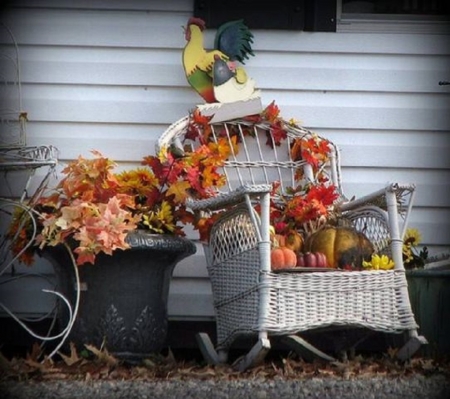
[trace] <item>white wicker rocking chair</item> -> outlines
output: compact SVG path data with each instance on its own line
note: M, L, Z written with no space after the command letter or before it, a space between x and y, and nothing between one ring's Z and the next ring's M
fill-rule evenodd
M311 166L304 161L291 161L289 148L294 138L315 134L308 130L285 122L283 128L288 132L288 138L280 147L274 146L273 150L265 145L267 124L261 123L253 125L246 120L234 120L211 125L214 139L218 133L230 135L230 126L237 126L240 142L240 151L229 158L224 168L227 179L227 188L211 199L189 201L190 208L199 211L211 211L227 208L226 212L213 226L209 241L205 246L208 272L211 280L217 328L217 343L214 347L208 335L202 332L197 335L198 343L206 360L213 364L226 362L230 346L239 337L252 336L258 341L247 354L236 361L234 365L238 370L245 370L262 360L271 346L270 338L278 336L301 354L306 350L329 360L334 359L301 338L298 333L313 329L335 327L356 327L390 333L405 333L409 338L396 355L402 359L409 358L426 340L418 335L416 323L411 309L402 257L402 238L412 206L415 185L394 183L357 200L347 201L343 195L338 208L343 217L371 240L377 253L387 254L395 261L395 269L387 271L341 271L294 273L273 273L270 262L269 201L273 181L280 181L282 190L294 185L294 169L304 167L304 176L311 181L315 180ZM157 153L175 143L185 143L185 136L189 123L189 117L185 117L170 126L161 136L157 144ZM326 172L342 195L338 149L334 145ZM243 128L254 128L254 137L243 134ZM261 204L259 216L255 211L255 203Z

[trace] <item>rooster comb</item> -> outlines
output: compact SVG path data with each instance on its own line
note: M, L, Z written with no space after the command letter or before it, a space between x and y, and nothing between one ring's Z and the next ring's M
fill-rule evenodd
M195 17L191 17L188 21L188 26L193 24L199 26L202 31L206 28L206 24L205 21L200 18Z

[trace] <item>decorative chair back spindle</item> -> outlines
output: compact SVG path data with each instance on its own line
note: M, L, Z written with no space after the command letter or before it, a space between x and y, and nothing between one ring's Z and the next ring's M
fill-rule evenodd
M326 176L331 184L335 185L342 195L341 175L338 149L333 143L327 140L330 146L329 158L322 169L314 174L312 167L303 159L293 160L291 156L291 149L296 139L306 139L315 137L320 140L326 140L307 129L281 120L279 128L286 132L286 138L277 143L273 135L267 134L273 127L267 122L254 123L250 120L239 119L209 125L211 129L209 140L216 142L221 138L226 138L232 152L222 168L226 181L226 186L217 188L217 194L230 192L245 185L271 184L278 181L280 185L280 193L286 194L287 189L297 186L301 183L296 173L303 173L303 182L316 182L318 173ZM187 147L193 150L199 143L184 137L191 118L187 116L174 123L161 135L156 146L157 153L165 146L175 143L179 147ZM231 137L236 137L237 147L235 144Z

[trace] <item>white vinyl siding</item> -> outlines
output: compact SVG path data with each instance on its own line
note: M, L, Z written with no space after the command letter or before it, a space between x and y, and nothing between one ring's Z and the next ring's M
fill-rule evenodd
M408 33L311 33L307 32L254 30L254 57L246 63L246 69L262 91L264 105L275 99L286 119L294 118L337 143L341 149L344 188L348 197L359 196L382 187L389 181L412 182L417 183L417 195L410 225L419 228L432 254L450 250L450 156L449 132L450 86L439 86L438 81L450 80L449 35ZM20 0L2 14L3 21L11 28L19 44L24 108L28 113L28 145L51 144L59 148L62 164L95 149L117 161L121 168L138 165L142 157L154 152L155 139L173 122L187 114L201 99L187 84L181 64L181 53L185 43L182 28L192 14L193 2L189 0L169 1L82 1ZM201 246L196 254L176 266L170 293L169 315L174 319L201 319L213 317L211 293ZM206 31L205 48L211 48L214 32ZM22 284L25 291L36 292L36 285ZM31 300L29 306L40 312L41 307ZM51 273L46 264L40 264L45 274ZM15 308L25 312L23 302ZM197 239L191 231L188 237Z

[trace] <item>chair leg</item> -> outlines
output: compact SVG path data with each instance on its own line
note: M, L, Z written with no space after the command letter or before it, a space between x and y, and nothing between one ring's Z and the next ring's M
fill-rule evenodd
M228 350L220 349L217 351L219 362L219 363L223 364L227 363L228 359Z
M328 355L312 345L297 335L289 335L281 337L281 342L290 347L300 356L307 361L311 361L319 357L325 360L330 361L336 361L336 359Z
M263 361L271 346L269 339L260 337L258 341L246 355L239 358L233 363L232 367L236 370L241 372L247 370L245 369L251 368L259 364Z
M404 361L409 359L413 356L415 352L417 352L422 345L428 344L428 342L424 336L419 336L416 330L410 332L409 339L402 348L400 348L396 355L399 360Z
M220 357L218 353L217 353L208 334L206 333L197 333L196 336L197 343L204 358L206 362L210 365L216 365L222 362L223 356L222 352Z

